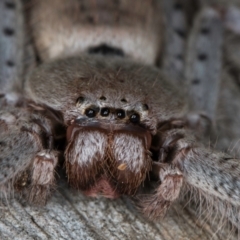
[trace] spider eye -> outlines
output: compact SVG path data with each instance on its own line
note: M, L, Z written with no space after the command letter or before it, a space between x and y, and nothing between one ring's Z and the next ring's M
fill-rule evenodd
M85 110L85 115L90 118L91 118L95 117L98 111L98 109L93 107L91 107Z
M143 104L143 110L146 111L150 108L149 107L147 104Z
M121 119L125 118L125 114L126 115L124 110L120 109L117 109L116 112L117 117Z
M77 98L76 102L77 106L82 104L84 102L85 98L81 96L82 97Z
M100 113L102 117L103 116L105 117L108 116L110 112L109 108L102 108Z
M105 96L101 96L100 99L101 100L105 101L106 99L106 97Z
M127 103L127 101L124 97L123 99L122 97L121 102Z
M130 121L135 124L139 123L140 121L140 115L137 113L135 113L130 116Z

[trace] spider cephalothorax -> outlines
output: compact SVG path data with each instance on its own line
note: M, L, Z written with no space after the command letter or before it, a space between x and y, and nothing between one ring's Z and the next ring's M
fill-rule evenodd
M169 98L169 107L162 103L162 112L158 115L154 110L156 106L152 98L156 85L164 84L164 76L152 67L146 67L116 58L109 58L111 65L102 61L102 57L91 56L86 58L70 58L56 61L48 65L44 65L31 75L26 84L29 96L37 102L60 111L67 126L67 146L65 153L68 178L71 185L84 191L89 195L96 195L101 194L108 197L115 197L122 194L133 195L149 174L152 167L152 162L150 150L152 143L152 136L156 135L159 122L166 121L166 118L173 118L182 114L182 110L172 111L175 105L181 105L181 101L171 100L174 89L158 89L159 101L164 101L163 96ZM52 86L49 90L58 97L52 101L45 98L46 91L40 92L41 86L45 80L49 81L50 75ZM64 63L67 63L71 70L61 72ZM65 79L69 84L59 88L61 79ZM127 73L129 67L134 71L131 75ZM88 68L83 67L88 61ZM146 87L150 88L151 95ZM71 87L71 91L66 90Z

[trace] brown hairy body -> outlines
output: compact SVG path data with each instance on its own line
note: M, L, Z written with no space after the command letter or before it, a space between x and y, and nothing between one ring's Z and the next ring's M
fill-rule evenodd
M22 92L15 85L4 93L2 107L0 114L1 142L1 160L0 183L1 191L10 195L15 190L32 204L45 204L56 184L56 170L59 160L59 153L64 153L64 163L69 184L89 196L102 196L110 198L116 198L122 195L130 196L145 215L152 219L164 216L166 212L173 202L189 190L209 202L215 202L214 207L230 221L235 227L239 229L240 167L238 159L209 147L206 139L210 136L211 122L218 123L215 118L218 114L217 95L222 91L218 80L221 63L221 52L211 51L202 53L202 47L197 54L199 70L191 60L194 56L187 56L188 67L184 76L187 80L191 79L191 84L181 84L181 92L174 79L182 67L178 57L173 61L173 71L168 74L171 58L167 56L168 62L162 60L164 66L162 70L154 66L159 59L162 44L163 20L160 13L162 8L158 1L145 1L141 3L125 1L61 1L30 1L26 8L27 29L31 30L33 47L38 59L37 68L25 74L23 96L10 101L10 94ZM189 41L189 48L193 47L197 34L200 43L204 43L206 36L206 29L213 32L217 39L215 45L218 51L222 45L222 27L220 13L215 9L208 9L199 16L196 28L201 30L193 34ZM212 81L209 87L196 88L196 81L204 80L205 76ZM212 69L207 68L208 63L203 63L207 57L212 65ZM63 147L58 145L59 140L67 141ZM184 29L177 29L177 34L181 36ZM34 52L29 50L28 55L32 57ZM190 85L189 92L185 89L185 85ZM223 106L220 111L228 112ZM198 101L206 96L205 101ZM237 132L234 137L239 138Z

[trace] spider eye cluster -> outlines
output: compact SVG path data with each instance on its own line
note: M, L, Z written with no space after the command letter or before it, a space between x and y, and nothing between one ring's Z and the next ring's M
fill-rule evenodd
M126 119L128 118L130 122L134 123L135 124L139 123L140 121L140 114L136 112L132 112L129 114L127 114L125 110L121 109L113 109L106 107L102 108L101 107L100 114L102 117L106 117L110 115L110 113L114 114L118 119Z
M110 114L115 115L116 118L118 119L122 119L129 120L131 123L136 124L140 123L141 119L140 115L137 111L131 110L133 111L125 111L124 109L118 108L117 109L109 107L103 107L101 108L95 105L91 105L84 110L84 114L89 118L93 118L97 116L98 114L102 117L104 118L109 116ZM82 96L77 99L76 104L77 106L81 106L84 103L86 99ZM148 105L147 104L143 104L142 106L142 110L145 111L149 110L148 109ZM103 96L99 99L104 100L106 100L107 99ZM127 100L123 99L120 101L124 102Z
M136 112L131 112L133 113L127 114L126 115L126 111L122 109L113 109L106 107L104 107L100 109L99 108L95 106L91 106L85 110L85 114L88 118L92 118L96 117L96 116L100 111L100 115L103 117L108 117L110 114L111 113L115 115L118 119L126 119L128 118L130 122L136 124L140 122L140 114ZM127 117L125 116L127 115Z
M109 116L110 113L114 114L117 118L122 119L124 119L126 115L125 111L122 109L116 109L107 107L103 107L102 109L101 107L100 114L102 117L106 117Z

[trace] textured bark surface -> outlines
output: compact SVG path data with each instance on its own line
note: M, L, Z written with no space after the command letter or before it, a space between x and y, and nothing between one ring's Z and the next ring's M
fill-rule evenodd
M183 240L192 239L196 240L199 239L203 240L212 239L236 239L235 235L227 230L225 232L221 226L219 229L218 221L211 221L211 226L206 219L199 218L187 207L183 207L184 204L175 204L170 210L164 219L153 222L148 221L140 214L136 210L129 199L125 198L114 200L100 198L96 199L86 197L79 193L74 192L70 190L65 182L63 180L45 207L34 207L23 204L16 200L9 201L5 204L1 204L0 227L0 239L67 239L122 239L149 239L158 239L167 240L174 239Z

